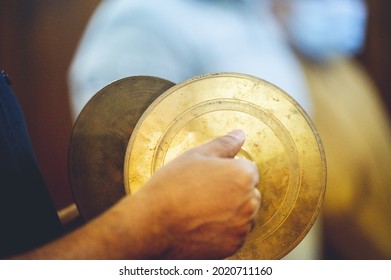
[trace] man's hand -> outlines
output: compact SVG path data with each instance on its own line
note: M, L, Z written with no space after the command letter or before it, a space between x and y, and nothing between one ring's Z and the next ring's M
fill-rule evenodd
M260 206L261 196L256 186L259 180L257 167L251 162L244 159L234 159L244 142L244 133L238 130L198 147L191 149L157 171L146 185L133 198L141 198L148 202L158 219L157 223L161 223L163 231L162 236L157 238L163 238L168 243L163 257L180 259L193 258L211 259L228 257L238 250L252 227Z

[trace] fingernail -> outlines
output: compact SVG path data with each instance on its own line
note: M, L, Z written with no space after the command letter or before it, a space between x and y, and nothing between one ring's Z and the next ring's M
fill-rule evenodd
M239 141L243 141L245 140L245 136L244 132L240 129L235 129L237 130L234 130L228 133L228 135L233 137L239 140Z

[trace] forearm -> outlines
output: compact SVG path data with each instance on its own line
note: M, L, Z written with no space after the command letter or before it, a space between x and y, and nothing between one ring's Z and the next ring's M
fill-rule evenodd
M165 240L160 233L161 229L159 224L153 221L154 217L152 208L145 207L144 202L139 199L132 199L126 198L105 213L84 226L59 239L44 246L23 254L13 257L17 259L142 259L155 258L161 254L165 249L166 244Z

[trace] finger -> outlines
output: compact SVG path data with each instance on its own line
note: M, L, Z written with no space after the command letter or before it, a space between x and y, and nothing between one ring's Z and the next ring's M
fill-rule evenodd
M230 163L235 166L236 170L234 171L235 175L235 177L231 180L239 181L241 185L249 187L248 188L249 191L251 186L251 188L252 188L257 186L259 182L259 173L258 168L255 163L251 161L246 159L239 158L235 160Z
M258 202L258 207L257 211L258 211L261 205L262 201L262 196L260 191L258 190L260 189L254 188L254 196Z
M252 206L252 211L250 214L249 219L254 221L258 215L261 205L261 194L259 190L255 188L253 192L253 194L252 198L250 202L251 208Z
M234 130L226 135L217 138L209 142L198 147L197 150L204 155L209 156L219 157L226 158L233 158L237 154L244 143L245 139L245 133L241 130Z
M238 210L237 215L242 218L241 219L241 223L250 223L254 221L258 215L261 203L261 195L258 189L254 188L250 195L243 203Z
M255 204L253 212L251 216L250 215L249 228L249 232L250 232L255 228L256 224L256 219L258 215L259 210L261 205L261 194L259 190L255 188L254 191L254 200L257 201L253 204Z
M256 219L258 215L261 205L262 197L260 192L256 187L254 190L254 198L256 199L257 203L257 204L254 211L252 218L250 227L250 231L251 231L255 228L256 224Z

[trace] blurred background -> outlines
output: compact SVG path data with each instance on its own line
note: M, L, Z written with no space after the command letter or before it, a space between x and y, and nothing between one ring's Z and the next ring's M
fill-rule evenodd
M69 186L67 162L68 145L73 123L71 115L68 96L69 92L67 78L70 63L87 22L100 1L96 0L0 0L0 67L8 73L13 83L13 87L24 111L27 124L40 166L51 196L58 211L73 202L72 194ZM391 2L387 0L367 0L369 16L365 49L357 58L367 71L374 82L380 94L380 99L384 103L389 119L391 114L391 82L389 77L391 72L391 21L390 15L391 9ZM333 258L383 258L387 256L375 250L365 255L331 249L326 257Z

